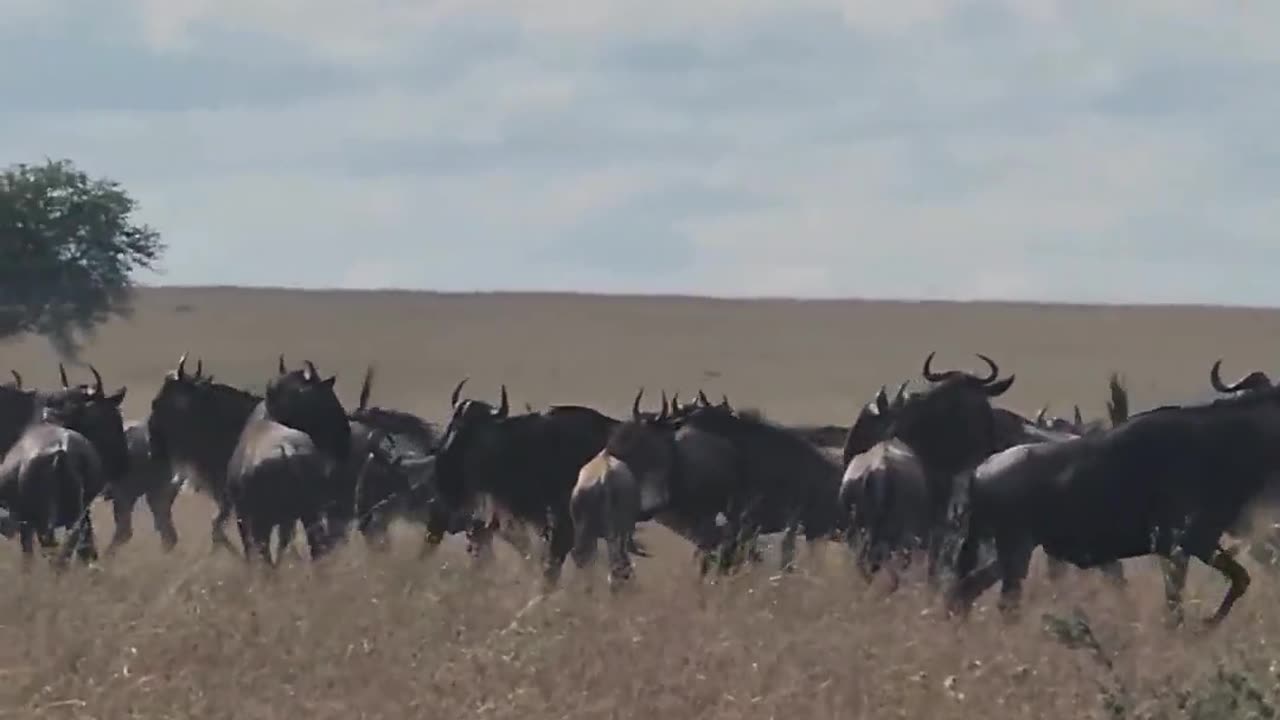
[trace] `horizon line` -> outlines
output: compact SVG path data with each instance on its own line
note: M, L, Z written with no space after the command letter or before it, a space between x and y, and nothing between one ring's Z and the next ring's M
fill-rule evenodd
M1049 300L978 297L963 299L936 297L814 295L800 296L770 294L736 295L586 291L562 289L480 288L469 290L446 290L394 287L366 288L292 286L283 285L223 284L164 284L134 283L138 290L253 291L296 293L365 294L410 294L440 296L524 296L571 297L627 300L698 300L720 302L750 302L837 303L850 302L927 305L974 305L1062 307L1085 309L1124 309L1128 308L1269 311L1280 310L1280 306L1241 304L1227 302L1215 303L1193 302L1069 300Z

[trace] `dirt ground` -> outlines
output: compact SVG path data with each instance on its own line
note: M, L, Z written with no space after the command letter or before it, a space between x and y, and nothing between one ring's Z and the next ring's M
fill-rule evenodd
M991 596L966 627L939 617L940 601L914 582L889 598L851 573L843 547L803 548L800 573L777 578L774 550L761 569L699 587L690 548L658 527L643 531L656 557L638 562L636 587L617 598L570 568L564 589L536 603L537 570L501 544L493 566L475 569L452 540L431 560L417 560L418 531L399 526L391 556L369 556L359 540L319 566L292 560L273 579L251 575L236 559L211 553L208 530L213 505L203 496L183 495L177 504L181 545L165 556L140 505L134 541L108 562L58 578L43 570L22 577L15 543L0 554L0 717L164 718L539 718L1216 717L1276 703L1277 581L1263 569L1230 619L1216 632L1168 631L1161 625L1161 581L1150 558L1126 562L1133 584L1122 593L1079 571L1051 586L1038 559L1021 620L1007 626L998 619ZM1229 380L1280 357L1280 312L1266 310L927 303L759 301L554 295L314 292L220 289L145 289L132 319L106 325L84 353L112 387L127 385L126 416L143 418L160 379L184 350L224 381L259 389L283 352L290 365L311 358L323 374L337 373L340 396L353 404L366 365L377 364L374 402L444 420L452 385L469 375L468 392L495 400L505 382L514 408L576 401L624 414L638 386L691 394L699 388L791 423L846 423L879 386L918 378L925 354L937 349L937 367L983 368L972 353L986 352L1018 380L999 404L1031 414L1044 403L1064 415L1078 402L1087 417L1102 416L1108 373L1125 375L1134 409L1209 395L1208 368L1220 356ZM43 339L0 343L0 372L13 366L34 386L54 383L57 359ZM1210 570L1194 568L1193 597L1214 604L1226 587ZM1089 619L1067 642L1045 629L1078 611ZM110 513L100 507L94 517L103 542L111 530ZM73 379L88 378L87 368L68 366Z

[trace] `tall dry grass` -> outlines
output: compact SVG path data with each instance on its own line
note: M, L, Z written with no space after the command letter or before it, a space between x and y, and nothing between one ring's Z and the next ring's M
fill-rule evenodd
M1164 629L1160 580L1150 559L1128 562L1132 587L1119 593L1091 574L1076 572L1051 585L1037 561L1020 619L1006 624L988 596L966 625L943 617L939 601L916 577L888 597L881 582L869 587L851 569L843 546L802 547L799 572L778 576L776 547L766 551L765 565L712 584L699 584L689 547L657 527L644 530L656 557L639 560L635 585L615 597L605 589L602 566L584 574L568 567L560 589L538 601L539 569L500 543L492 563L477 568L454 541L427 560L417 559L418 535L398 526L390 555L370 554L358 539L320 564L289 558L275 574L248 569L239 558L211 553L207 530L213 506L202 497L186 495L178 501L183 543L166 557L153 534L143 531L116 556L91 569L76 567L61 577L39 566L29 577L19 574L16 552L6 551L0 565L8 580L0 591L0 708L7 717L38 718L522 718L914 718L1245 717L1237 713L1203 715L1207 703L1240 702L1256 686L1267 703L1277 703L1273 645L1280 642L1276 584L1263 573L1226 624L1212 633ZM1208 613L1224 584L1201 566L1194 573L1192 612ZM1087 618L1087 631L1065 629L1079 612ZM99 512L99 532L109 533L110 518ZM1219 664L1238 675L1217 677Z

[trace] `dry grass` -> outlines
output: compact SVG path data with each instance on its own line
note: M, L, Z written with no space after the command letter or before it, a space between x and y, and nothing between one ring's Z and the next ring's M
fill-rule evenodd
M1121 595L1083 572L1050 586L1037 561L1021 621L1007 626L996 617L990 597L966 627L938 617L939 602L915 582L888 599L853 575L840 546L804 550L795 576L773 578L777 551L767 552L767 566L712 586L698 586L689 548L658 527L644 531L656 557L639 561L636 587L616 598L569 568L564 588L535 604L538 573L500 544L493 565L477 571L452 542L431 559L419 562L414 531L399 527L390 556L368 556L359 540L321 565L290 561L274 578L252 575L234 558L209 553L207 499L184 494L177 509L182 540L177 552L164 556L144 514L133 543L91 572L19 574L16 546L0 549L0 570L10 577L0 594L0 713L14 717L174 718L659 717L1237 717L1248 708L1212 713L1208 701L1239 701L1256 685L1266 702L1276 703L1272 645L1280 642L1276 582L1263 572L1231 618L1212 635L1165 631L1160 621L1160 581L1149 559L1126 563L1133 585ZM1135 408L1203 394L1211 360L1225 354L1229 373L1267 364L1280 348L1280 313L1200 309L1110 309L982 305L772 302L741 303L664 299L251 292L231 290L152 290L143 294L136 320L107 327L86 354L112 383L129 385L128 413L142 416L159 378L184 348L203 357L207 368L233 383L260 384L280 351L340 375L340 389L350 401L366 361L380 363L376 401L440 417L453 382L470 373L475 393L493 393L507 381L515 404L579 401L622 413L636 385L722 392L788 421L843 422L877 386L915 375L924 353L937 347L941 364L967 362L964 353L986 351L1020 377L1005 402L1027 412L1046 401L1099 415L1108 371L1128 374ZM9 343L0 362L47 386L56 376L56 363L40 340ZM1044 628L1044 614L1065 617L1083 610L1111 671L1090 650L1052 639ZM1202 567L1194 568L1192 596L1212 606L1225 585ZM104 539L112 523L101 507L94 518ZM1219 662L1236 675L1215 676Z

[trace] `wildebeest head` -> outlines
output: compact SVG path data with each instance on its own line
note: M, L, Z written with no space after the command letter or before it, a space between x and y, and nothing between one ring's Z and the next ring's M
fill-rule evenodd
M305 361L302 369L290 371L285 367L284 358L280 355L277 376L268 382L265 394L266 410L270 417L280 423L305 432L312 437L318 447L329 453L339 462L345 462L351 451L351 429L347 414L334 390L336 377L321 378L312 361Z
M437 450L436 477L438 490L449 505L460 508L467 503L466 464L473 458L483 456L485 449L496 442L496 433L502 422L508 419L510 407L505 383L501 387L501 398L499 407L495 408L485 401L470 399L460 399L460 393L468 378L463 378L454 389L450 397L452 414Z
M893 435L905 441L931 471L953 474L976 464L994 451L997 441L990 398L1001 395L1010 388L1015 378L1014 374L1000 381L998 365L984 355L979 355L990 368L990 374L983 379L962 371L933 372L930 366L934 353L930 353L924 364L922 376L934 384L929 388L906 399L901 408L893 417L881 440Z
M65 370L61 364L59 366L63 389L42 395L42 410L44 419L80 433L91 442L98 453L109 481L119 480L129 470L129 454L120 406L128 390L123 387L111 395L106 394L100 373L91 364L89 367L94 377L93 385L69 386Z
M1272 388L1272 383L1266 373L1256 370L1240 378L1234 383L1228 385L1223 381L1220 373L1221 369L1222 359L1218 359L1213 365L1210 372L1210 381L1212 388L1222 394L1233 395Z
M847 466L853 457L868 450L883 439L886 431L896 412L901 409L906 400L906 389L909 382L903 381L891 401L884 385L880 387L874 398L862 407L847 433L843 453L843 465Z
M664 391L660 411L656 413L641 411L640 404L645 389L641 388L634 399L630 418L614 427L605 445L608 454L626 464L639 484L644 514L648 515L668 502L671 494L671 483L676 464L675 427Z

